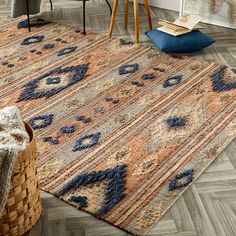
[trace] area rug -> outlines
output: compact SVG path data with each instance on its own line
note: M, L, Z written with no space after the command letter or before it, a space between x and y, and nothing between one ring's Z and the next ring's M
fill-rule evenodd
M145 235L183 192L207 167L236 135L236 70L210 61L200 61L186 56L160 54L151 47L141 45L137 46L131 42L89 32L84 36L76 28L52 23L33 28L30 33L25 29L17 26L21 19L5 21L0 27L1 107L16 105L21 111L24 119L29 122L35 131L37 141L38 167L41 189L54 195L72 205L135 235Z

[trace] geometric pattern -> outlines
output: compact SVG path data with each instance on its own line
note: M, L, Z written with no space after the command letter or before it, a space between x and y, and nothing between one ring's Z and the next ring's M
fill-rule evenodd
M123 75L125 74L132 73L136 72L139 68L139 65L136 63L133 64L120 66L122 67L119 68L119 75Z
M211 76L212 86L213 91L218 92L228 91L236 88L236 80L235 82L227 83L224 81L224 77L225 71L227 67L225 66L221 66L221 67L215 70Z
M45 44L43 47L44 50L46 50L54 48L56 46L53 44Z
M69 53L74 52L77 48L77 46L73 46L75 47L68 47L60 50L57 54L57 56L60 56L65 55Z
M125 187L126 165L122 164L110 169L95 171L89 173L85 173L77 176L70 181L66 184L57 192L57 196L61 198L72 189L77 189L82 186L88 186L95 183L100 182L107 179L107 188L105 194L105 199L102 206L98 211L92 213L98 216L106 213L115 205L124 198L125 194L124 191ZM86 208L89 204L87 200L86 196L73 196L69 200L74 201L80 204L80 208Z
M28 27L28 20L22 20L24 21L20 21L17 26L17 29L26 28Z
M50 77L46 79L46 84L49 85L53 84L57 84L61 82L61 79L58 77Z
M71 126L67 126L60 128L60 134L69 134L75 132L75 126L73 125Z
M151 231L149 235L170 235L174 236L186 234L190 236L211 235L215 235L218 231L222 234L229 234L234 235L234 221L235 223L234 198L235 192L234 187L235 179L234 156L236 144L234 141L222 154L201 177L187 190L163 217ZM42 196L45 213L40 221L26 236L43 234L50 235L62 231L66 234L85 235L92 235L103 236L109 229L109 235L128 235L117 228L108 224L74 208L50 195L43 191ZM222 27L207 25L206 32L220 41L216 44L202 51L195 53L194 57L209 59L234 66L234 52L236 48L228 39L234 40L236 37L235 31ZM101 1L96 1L95 6L88 7L87 12L88 22L88 28L106 33L109 22L109 12L103 9L107 6ZM128 31L124 31L123 22L124 12L122 3L118 8L119 13L117 16L117 28L116 35L128 38L130 37L134 38L133 32L133 22L129 22ZM78 24L83 12L80 8L75 9L77 6L77 1L73 9L65 9L67 2L55 0L55 4L59 4L62 10L60 19L67 20L71 15L80 17L78 18L74 17L74 23ZM152 16L157 22L159 18L165 18L174 19L178 17L176 12L152 7L151 12ZM145 8L141 5L139 7L141 31L146 29ZM140 35L142 41L147 41L145 35L141 34ZM7 14L7 10L1 9L3 14ZM99 16L95 15L99 10ZM48 9L51 7L48 3ZM95 23L94 18L97 20Z
M82 121L84 123L88 123L92 121L92 119L88 117L81 115L82 116L77 116L76 119L78 121Z
M97 121L95 120L94 120L95 122ZM123 103L123 98L122 101Z
M48 142L49 144L54 145L59 144L59 138L64 134L70 134L75 132L75 126L73 125L69 125L71 126L67 126L61 127L56 137L50 137L52 136L44 137L43 140L44 142Z
M185 121L186 123L185 119L178 117L169 117L166 121L167 124L169 128L177 127L185 125Z
M100 137L100 133L98 132L94 133L93 133L89 135L86 135L77 140L74 146L73 147L72 151L74 152L89 148L95 145L98 141Z
M164 88L171 87L172 86L180 83L182 79L182 76L181 76L177 75L179 76L174 76L169 78L164 81L163 86Z
M109 98L105 98L105 101L108 102L113 102L111 103L115 104L119 103L119 99Z
M49 114L51 115L43 115L32 118L28 121L28 122L34 130L44 128L51 124L53 120L53 114Z
M88 64L81 64L83 65L79 65L67 67L63 68L59 67L48 72L27 83L23 86L24 88L22 92L16 102L19 102L25 100L31 99L35 99L43 97L49 98L50 97L71 86L80 81L85 77L87 69L88 69ZM47 82L43 84L43 89L39 89L40 85L44 82L45 79L46 81ZM63 80L59 77L65 75L67 75L64 81L60 81ZM50 87L51 84L58 84L58 86L54 87ZM57 76L52 78L51 76Z
M142 79L145 80L150 80L155 78L155 75L151 73L150 74L146 74L142 75Z
M71 196L70 201L75 201L73 202L79 203L79 208L82 209L87 207L88 206L87 197L83 196Z
M236 153L236 139L223 151L211 165L180 197L154 226L146 236L180 236L184 235L193 236L201 236L206 235L210 236L217 235L213 232L228 232L234 235L234 224L236 221L234 208L236 191L235 187L236 175L236 166L234 153ZM79 211L65 202L58 199L52 195L42 191L41 194L42 203L44 211L39 221L25 236L31 236L52 235L56 228L56 235L58 235L60 230L66 234L89 236L95 235L98 236L104 236L109 231L109 236L133 236L125 232L120 229L83 211Z
M53 145L59 144L59 140L58 137L54 138L49 136L50 137L44 137L43 140L45 142L47 142Z
M144 83L142 81L141 83L136 81L131 81L131 84L135 86L140 87L144 86Z
M154 67L153 69L160 72L165 72L165 69L158 67Z
M36 43L42 42L44 38L44 35L39 35L41 36L33 36L25 38L21 43L21 45L28 45Z
M186 187L187 185L193 181L193 169L189 169L187 170L186 170L178 174L173 178L169 184L169 191L171 191L182 188L182 187Z

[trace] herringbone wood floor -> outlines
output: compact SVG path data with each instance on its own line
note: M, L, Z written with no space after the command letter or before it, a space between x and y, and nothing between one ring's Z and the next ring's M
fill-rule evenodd
M200 177L174 204L165 214L150 232L149 236L232 236L236 235L236 138ZM110 225L72 207L46 193L42 192L42 201L44 209L44 213L37 225L26 235L32 236L123 236L128 234ZM235 67L236 65L236 30L228 29L221 27L206 25L204 31L217 40L213 46L198 53L193 54L197 57L212 60ZM56 9L52 12L47 12L41 15L48 19L69 24L81 25L81 3L53 0ZM109 24L109 10L102 0L94 0L87 5L87 29L103 33L107 33ZM134 24L132 14L130 16L128 29L124 31L124 13L122 3L117 14L117 18L114 30L114 34L123 38L130 38L134 39ZM179 15L175 12L152 8L151 13L154 25L156 27L158 19L165 19L172 20ZM140 40L146 43L147 40L143 33L148 27L145 15L144 7L140 4ZM0 0L0 15L9 15L10 11L10 0ZM48 11L49 7L46 3L46 8ZM132 4L129 11L132 12Z

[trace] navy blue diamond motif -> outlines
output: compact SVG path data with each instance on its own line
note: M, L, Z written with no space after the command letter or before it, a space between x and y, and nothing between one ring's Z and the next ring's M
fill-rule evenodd
M66 68L59 67L48 72L34 79L27 83L23 86L23 90L16 102L20 102L20 101L32 99L36 99L44 97L48 98L75 84L85 78L87 70L88 70L88 64L82 64L77 66L65 67ZM43 89L38 89L39 85L39 83L44 80L46 80L46 85L50 85L53 81L54 83L59 82L58 87L45 86L45 88ZM68 80L65 84L60 86L59 77L61 75L66 75L64 74L68 74Z
M22 20L24 21L20 21L17 26L17 29L26 28L28 27L28 20Z
M46 84L48 85L53 84L57 84L61 82L61 81L60 77L50 77L46 79Z
M76 119L78 121L82 121L84 123L88 123L92 121L92 119L88 117L81 115L82 116L77 116Z
M46 137L42 139L44 140L42 141L50 143L52 145L60 144L59 143L59 141L57 137L55 138L48 136L50 137Z
M57 193L58 197L62 197L68 192L72 189L82 187L102 181L107 179L108 183L107 188L105 194L105 199L100 209L94 213L98 216L106 213L114 206L119 202L126 196L124 192L126 183L125 179L126 175L126 171L127 165L123 164L110 169L95 171L89 173L85 173L77 176L62 187ZM69 199L80 204L80 207L84 208L88 206L89 202L87 202L87 196L73 196Z
M119 99L109 98L111 97L106 97L105 100L107 102L113 102L111 103L115 104L119 103Z
M130 73L134 73L135 72L139 69L139 65L136 63L134 64L128 65L124 65L119 68L119 74L122 75Z
M77 48L77 46L73 46L75 47L68 47L60 50L57 54L57 56L61 56L75 51Z
M177 189L179 189L183 187L185 187L190 184L193 180L193 169L188 169L178 174L173 178L169 184L169 191L173 191Z
M21 43L21 45L30 45L30 44L42 42L44 38L44 35L39 35L41 36L33 36L25 38Z
M79 208L83 209L87 207L88 207L87 197L85 196L71 196L70 201L75 201L73 202L79 203L80 207Z
M50 115L43 115L32 118L28 121L28 122L34 130L44 128L51 124L53 120L53 114L48 114Z
M44 50L46 50L54 48L56 46L53 44L45 44L43 47Z
M146 74L142 75L142 79L145 80L151 80L155 78L156 76L152 73L148 74Z
M93 134L83 136L82 138L78 139L73 147L72 151L74 152L89 148L95 145L98 141L100 137L100 132L95 132L97 133L91 133Z
M173 86L180 83L182 79L182 78L181 74L180 76L174 76L169 78L164 81L163 86L165 88Z
M178 117L169 117L166 121L167 124L169 128L180 127L180 126L184 126L186 122L184 118Z
M65 126L61 128L60 129L60 134L69 134L75 132L75 126L73 125L69 126Z
M216 69L214 73L211 76L212 87L213 91L218 92L228 91L236 88L236 81L234 82L226 83L224 80L225 71L227 67L225 66L221 66L220 68Z
M152 68L156 71L163 72L165 72L165 69L158 67L156 67Z
M136 81L131 81L131 84L137 87L141 87L145 85L144 84L142 81L141 83Z

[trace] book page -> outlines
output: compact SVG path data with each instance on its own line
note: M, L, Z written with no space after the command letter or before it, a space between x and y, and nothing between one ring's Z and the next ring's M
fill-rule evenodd
M174 30L185 29L187 28L185 27L184 27L177 25L172 22L166 21L167 20L162 20L157 23L163 26L165 26Z
M184 27L185 27L191 30L202 20L202 17L194 15L186 14L182 16L175 21L174 24Z
M177 36L185 34L191 32L191 30L184 28L177 30L169 29L171 28L163 26L161 27L160 27L157 29L168 34L175 36Z

